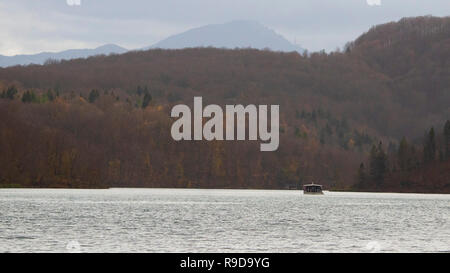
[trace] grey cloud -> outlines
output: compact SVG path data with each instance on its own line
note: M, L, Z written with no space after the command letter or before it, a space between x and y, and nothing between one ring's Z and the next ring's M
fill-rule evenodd
M0 28L8 28L3 20L19 21L25 16L32 14L34 18L39 18L39 25L48 25L48 32L44 26L29 32L31 26L20 24L13 33L9 32L0 49L0 54L7 50L14 51L12 46L17 45L17 51L32 51L37 52L47 50L47 45L53 40L63 45L72 41L74 46L83 44L96 46L107 43L114 43L128 47L142 47L151 45L166 37L189 29L207 24L222 23L235 20L255 20L273 29L292 41L295 41L303 47L313 51L323 49L332 50L357 36L374 25L399 19L403 17L426 15L445 16L450 15L450 6L448 0L382 0L382 6L369 6L365 0L163 0L154 1L144 0L82 0L81 5L69 6L65 0L55 0L37 1L33 0L15 1L0 0L0 6L3 10ZM49 43L39 43L44 39Z

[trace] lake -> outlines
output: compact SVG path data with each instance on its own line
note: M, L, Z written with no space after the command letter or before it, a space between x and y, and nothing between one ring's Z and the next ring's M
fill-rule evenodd
M118 189L96 190L52 189L0 189L0 252L379 252L450 252L450 195L374 193L325 192L323 196L304 196L301 191L257 190L147 189Z

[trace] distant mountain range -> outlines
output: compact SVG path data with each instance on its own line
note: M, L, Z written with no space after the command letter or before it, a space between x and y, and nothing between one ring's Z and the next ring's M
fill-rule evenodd
M79 58L86 58L90 56L100 55L104 54L106 55L113 54L119 54L127 52L128 50L119 46L112 44L108 44L92 49L72 49L54 53L50 52L45 52L37 54L31 55L24 55L6 56L0 55L0 67L5 67L17 65L40 64L44 64L48 59L57 60L65 60Z
M229 49L242 48L269 49L273 51L279 51L290 52L295 51L302 52L305 50L297 45L293 44L274 31L255 21L233 21L225 24L213 24L195 28L179 34L171 36L151 46L143 48L145 50L154 48L173 49L178 49L194 47L206 47L229 48ZM129 50L114 44L108 44L92 49L72 49L56 53L47 52L31 55L0 56L0 67L5 67L17 65L40 64L44 64L48 59L57 60L66 60L78 58L85 58L97 55L122 54Z

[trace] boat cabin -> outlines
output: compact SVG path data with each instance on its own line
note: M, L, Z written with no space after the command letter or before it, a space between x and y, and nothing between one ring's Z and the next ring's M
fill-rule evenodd
M306 194L323 194L322 189L322 185L317 185L319 184L310 183L312 184L307 184L303 186L303 193Z

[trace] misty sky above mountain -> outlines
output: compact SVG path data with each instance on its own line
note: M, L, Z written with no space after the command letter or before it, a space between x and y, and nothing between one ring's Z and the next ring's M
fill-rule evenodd
M381 5L377 5L378 1L370 0L271 0L173 0L169 1L155 0L50 0L43 1L27 0L12 1L7 0L0 0L0 54L6 55L23 54L31 54L44 51L58 51L73 48L91 48L109 43L113 43L131 49L149 46L171 35L208 24L222 23L235 20L252 20L257 21L281 34L290 41L298 44L310 51L317 51L323 49L329 51L342 46L347 42L353 40L374 25L396 20L405 17L425 15L444 16L450 15L450 6L448 0L381 0Z

